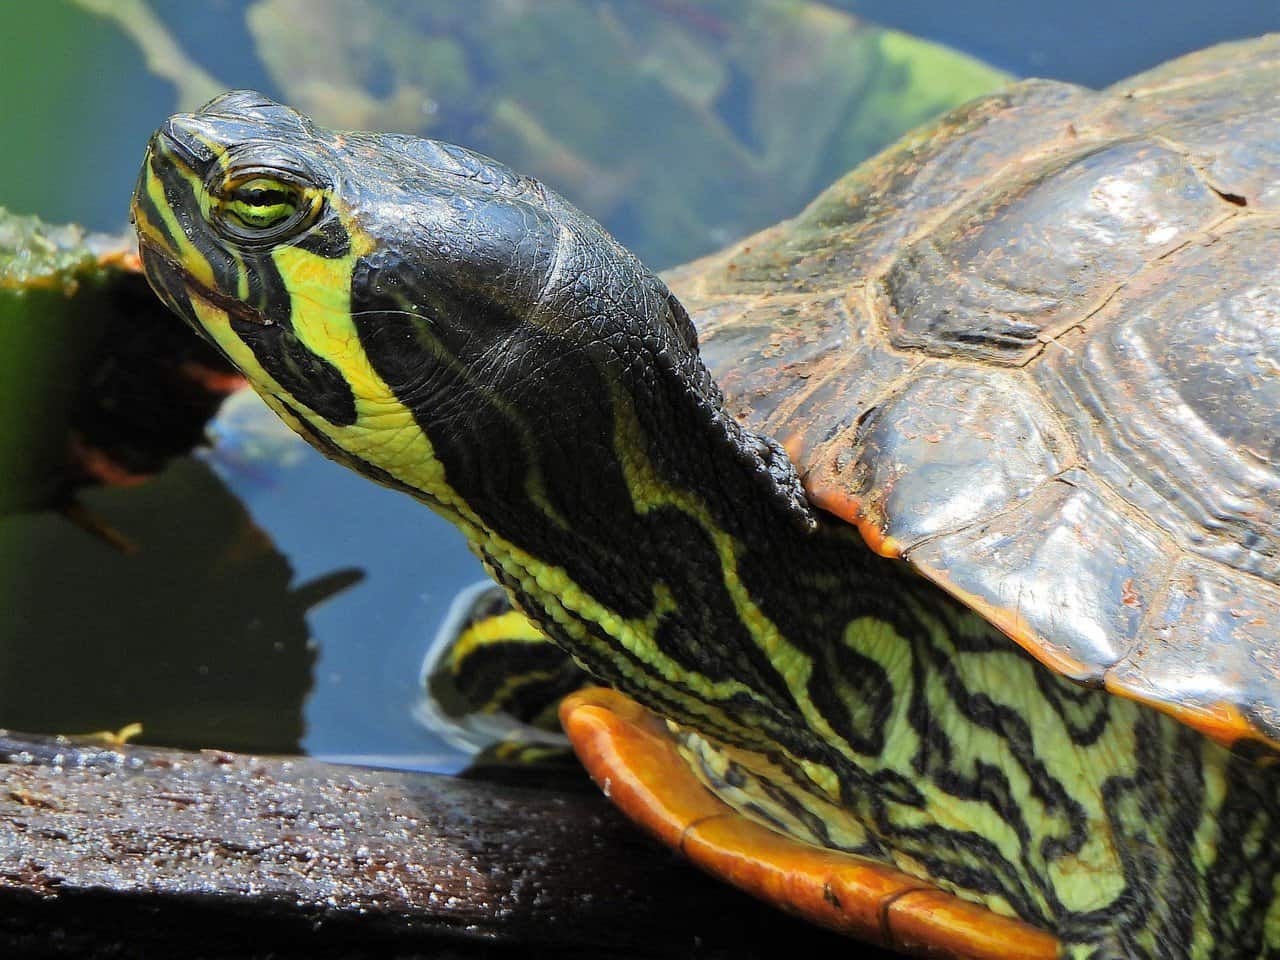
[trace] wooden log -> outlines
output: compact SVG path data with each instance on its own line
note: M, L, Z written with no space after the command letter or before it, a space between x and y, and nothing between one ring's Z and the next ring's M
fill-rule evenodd
M762 906L699 874L635 830L592 790L537 790L440 776L332 765L305 758L263 758L208 751L195 753L140 747L106 747L0 733L0 957L220 958L503 957L777 956L778 949L831 952L842 957L875 955Z

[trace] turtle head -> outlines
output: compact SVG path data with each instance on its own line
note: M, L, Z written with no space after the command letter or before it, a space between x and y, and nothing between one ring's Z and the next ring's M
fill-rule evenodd
M260 93L235 90L165 122L149 142L132 209L147 277L159 296L240 367L276 411L327 454L441 505L488 499L510 507L513 481L551 497L577 498L593 460L616 464L619 412L640 418L640 433L677 434L672 424L690 404L719 426L742 458L778 475L786 456L743 431L720 411L720 393L698 358L696 333L686 312L662 282L593 220L536 181L460 146L403 135L330 131ZM573 482L550 484L552 463L573 466ZM792 507L804 512L793 476L783 478ZM409 461L404 438L418 438L417 458ZM565 506L546 502L543 510L565 520Z
M767 528L762 503L778 507L788 523L811 520L795 472L777 444L751 435L722 410L720 393L702 364L690 318L662 282L591 219L529 177L460 147L407 136L329 131L258 93L236 91L167 121L150 142L132 207L145 267L156 293L237 365L276 412L322 452L383 483L408 491L453 519L525 608L544 606L549 630L607 673L609 653L587 656L582 645L625 622L658 624L658 607L709 610L695 598L675 599L688 581L713 592L722 608L725 553L715 543Z
M435 441L476 449L513 439L484 412L504 408L503 422L526 410L520 430L564 429L566 414L577 420L609 399L587 394L583 366L624 371L656 357L680 372L687 386L713 403L719 396L697 357L693 325L664 284L593 221L541 184L481 155L449 144L407 136L333 132L256 92L234 90L193 113L173 116L152 137L134 198L133 214L147 276L160 297L242 368L258 390L324 434L359 424L378 434L371 420L398 406L410 412ZM484 437L487 426L504 436Z

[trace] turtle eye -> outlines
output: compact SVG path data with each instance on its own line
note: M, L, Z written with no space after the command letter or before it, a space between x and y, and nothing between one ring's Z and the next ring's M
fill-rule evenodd
M276 241L299 232L311 222L318 209L319 194L316 190L269 175L255 174L228 181L213 197L216 213L215 222L234 239L246 242Z
M252 229L269 229L278 225L296 214L299 208L301 198L298 190L281 182L259 177L248 181L233 188L224 205L224 213L239 220L243 225Z

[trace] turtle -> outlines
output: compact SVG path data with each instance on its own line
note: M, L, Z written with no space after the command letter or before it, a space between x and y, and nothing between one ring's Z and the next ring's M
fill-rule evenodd
M1101 92L1043 79L1019 82L947 114L836 181L793 218L660 277L547 186L466 148L407 135L332 131L256 91L233 91L165 122L149 143L132 205L145 272L159 298L232 361L284 421L328 457L430 506L457 526L516 608L600 684L565 697L559 718L590 774L624 812L704 869L811 921L903 951L952 957L1229 958L1280 955L1280 776L1280 411L1280 36L1269 36L1194 52Z

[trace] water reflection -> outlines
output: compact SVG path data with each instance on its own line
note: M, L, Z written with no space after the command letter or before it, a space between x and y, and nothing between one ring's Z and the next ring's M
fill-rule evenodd
M187 458L139 488L97 490L83 496L87 507L137 547L125 554L51 513L7 517L0 527L0 554L24 558L10 570L10 588L0 634L0 696L6 726L48 730L50 707L57 707L57 728L67 733L113 729L140 720L148 742L257 748L265 744L280 750L296 750L302 741L302 708L316 657L306 620L308 612L362 580L360 572L343 563L314 578L299 577L239 501L205 465Z

